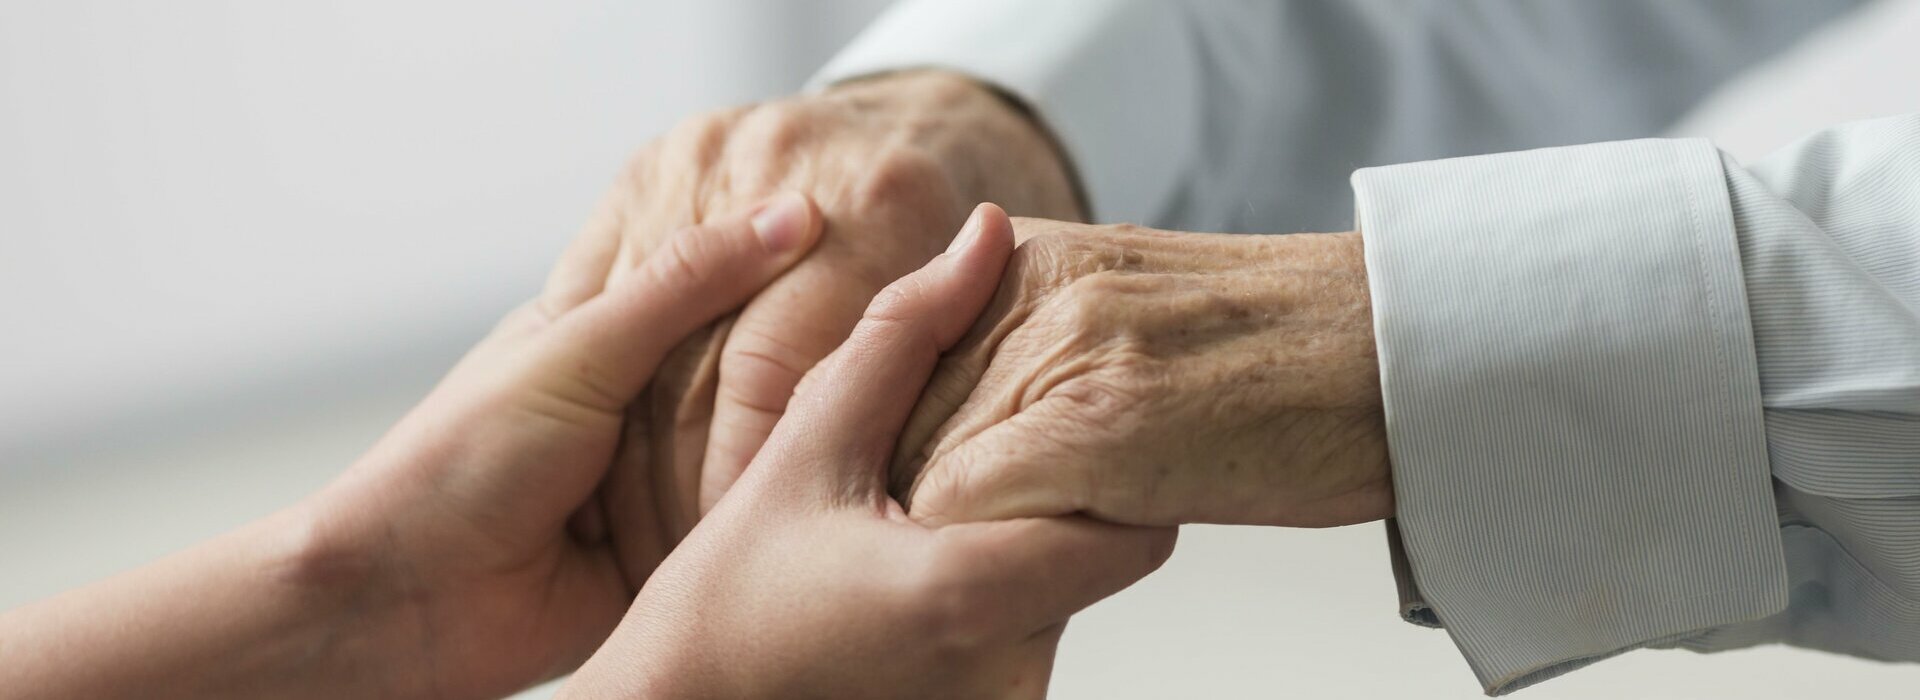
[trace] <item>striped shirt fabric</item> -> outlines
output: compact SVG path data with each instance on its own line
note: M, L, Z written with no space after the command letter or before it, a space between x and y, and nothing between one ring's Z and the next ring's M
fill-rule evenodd
M1094 218L1182 230L1264 233L1361 227L1368 247L1401 518L1391 526L1408 619L1444 625L1489 692L1506 692L1634 648L1663 645L1704 651L1777 641L1877 658L1915 660L1916 567L1920 567L1914 335L1917 176L1910 118L1843 126L1744 168L1701 140L1624 140L1660 134L1712 89L1861 4L1855 0L1296 0L1282 3L1197 0L901 0L817 75L813 87L881 72L930 66L963 72L1023 100L1059 139L1091 200Z
M1920 114L1837 126L1745 168L1701 140L1648 140L1594 144L1363 169L1353 179L1373 290L1398 511L1396 532L1411 578L1410 618L1445 625L1490 693L1508 692L1637 647L1679 647L1702 652L1782 642L1883 660L1920 660Z

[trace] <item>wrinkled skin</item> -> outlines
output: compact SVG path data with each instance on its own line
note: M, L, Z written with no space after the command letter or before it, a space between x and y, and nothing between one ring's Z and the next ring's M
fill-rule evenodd
M941 365L896 451L893 489L910 495L911 513L931 523L1079 513L1120 523L1160 525L1194 522L1311 526L1341 525L1386 517L1393 512L1383 418L1361 242L1357 233L1260 236L1185 233L1025 219L1016 222L1023 241L988 312Z
M827 226L818 249L733 316L694 336L670 356L647 395L633 406L619 458L601 494L606 530L632 561L651 561L686 532L738 477L766 439L804 373L847 337L868 302L881 288L940 253L975 202L993 201L1016 213L1072 220L1083 216L1066 167L1046 134L1014 104L963 77L922 71L875 77L788 99L688 119L633 158L546 293L560 305L619 278L653 253L664 233L702 220L712 212L737 210L781 189L808 194L818 205ZM633 521L657 516L668 522L663 542L620 537L651 525Z
M671 555L639 595L626 620L562 692L569 698L1043 698L1057 645L1069 615L1149 574L1167 558L1174 544L1175 529L1122 526L1077 517L1037 518L933 527L912 521L886 491L886 465L893 444L942 349L955 343L989 299L1013 245L1011 227L992 205L981 205L982 224L972 241L891 286L876 299L848 341L813 372L750 470Z

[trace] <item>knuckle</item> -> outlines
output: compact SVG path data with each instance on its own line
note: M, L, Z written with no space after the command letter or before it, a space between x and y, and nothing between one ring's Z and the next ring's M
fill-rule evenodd
M887 286L871 302L854 330L849 345L864 352L912 353L939 354L930 330L925 327L926 307L929 294L924 281L917 275L910 275Z
M713 275L712 265L707 259L706 244L695 228L689 227L670 236L664 246L648 257L649 266L665 289L676 290L690 290L702 288Z
M1096 375L1076 378L1062 383L1048 393L1048 397L1064 405L1067 415L1079 417L1089 425L1102 425L1124 416L1138 404L1136 393L1125 386L1126 381L1115 381L1106 377Z
M670 162L676 164L691 164L698 168L708 168L723 150L733 126L743 109L734 109L706 113L683 119L668 131L663 143L657 149L657 156L652 160Z
M1110 225L1092 225L1061 221L1020 217L1012 219L1019 245L1015 252L1014 261L1031 267L1045 279L1059 284L1098 271L1133 271L1145 266L1146 258L1138 248L1140 233L1152 230L1126 224Z
M904 346L913 345L916 334L911 323L902 317L891 315L870 315L855 328L848 344L854 354L856 366L867 361L901 354Z
M853 199L860 208L867 210L900 207L925 211L956 211L961 204L955 186L935 157L920 148L907 146L884 147L868 164L866 173L857 181Z
M1010 218L1017 237L1023 245L1030 241L1049 239L1049 243L1039 244L1045 247L1054 247L1074 245L1077 240L1085 237L1083 230L1086 225L1066 221L1020 216Z
M814 124L812 112L790 102L774 102L757 107L742 118L738 138L745 147L761 158L794 151L808 138Z
M1114 299L1122 293L1123 282L1117 272L1101 271L1074 279L1049 297L1046 303L1046 321L1064 339L1078 347L1087 348L1104 346L1111 341L1125 339L1125 317Z
M1057 262L1066 258L1067 248L1073 244L1070 238L1042 230L1035 230L1042 227L1032 224L1035 220L1016 218L1012 220L1020 241L1009 261L1010 267L1034 271L1044 271L1057 267Z
M871 301L863 317L863 324L881 326L908 323L920 316L928 294L925 282L919 274L910 274L884 287Z
M1097 242L1077 227L1056 222L1024 218L1014 220L1015 229L1021 239L1010 261L1010 269L1016 270L1033 288L1048 289L1064 285L1086 273L1103 268L1088 264L1095 259L1093 248Z
M730 123L734 120L728 111L722 110L693 115L682 119L670 129L666 138L669 143L703 143L724 136Z
M971 78L959 73L944 71L933 71L917 77L916 87L923 90L939 104L950 104L965 99L987 96L981 84Z

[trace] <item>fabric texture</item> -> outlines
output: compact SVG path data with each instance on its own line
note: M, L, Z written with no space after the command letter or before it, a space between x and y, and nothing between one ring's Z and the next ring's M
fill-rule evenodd
M1366 243L1394 468L1399 537L1415 589L1404 614L1445 625L1490 693L1508 692L1639 646L1711 651L1780 642L1877 659L1920 661L1920 114L1839 126L1785 149L1749 170L1697 140L1621 142L1364 169L1353 176Z
M1745 169L1700 140L1643 140L1543 148L1655 136L1714 86L1858 3L1846 1L1304 0L1281 3L1131 0L901 2L816 76L814 86L884 71L933 66L967 73L1024 100L1059 138L1091 198L1095 218L1187 230L1263 232L1361 228L1366 240L1400 517L1388 527L1407 620L1446 628L1489 693L1505 693L1640 646L1706 651L1780 642L1880 659L1920 660L1920 156L1917 117L1840 126Z
M1769 477L1759 380L1727 192L1717 151L1703 140L1640 140L1361 169L1353 177L1372 293L1398 520L1415 582L1486 688L1503 692L1633 647L1699 629L1769 615L1786 605L1787 585Z

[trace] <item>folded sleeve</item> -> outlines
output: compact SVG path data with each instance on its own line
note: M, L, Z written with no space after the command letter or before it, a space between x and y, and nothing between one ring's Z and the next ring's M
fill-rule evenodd
M1358 171L1353 179L1374 304L1400 535L1420 593L1490 692L1508 691L1653 641L1774 613L1786 605L1787 588L1769 473L1757 366L1727 191L1717 151L1703 140L1639 140L1427 162Z
M1835 128L1748 170L1699 139L1602 143L1360 170L1353 183L1374 301L1398 518L1389 528L1408 620L1445 627L1489 693L1508 692L1638 647L1680 647L1704 652L1776 641L1881 659L1920 660L1920 407L1920 116Z

